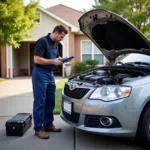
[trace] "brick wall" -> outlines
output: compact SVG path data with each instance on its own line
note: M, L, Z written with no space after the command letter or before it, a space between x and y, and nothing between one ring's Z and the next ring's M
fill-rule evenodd
M6 47L1 47L1 77L6 78Z

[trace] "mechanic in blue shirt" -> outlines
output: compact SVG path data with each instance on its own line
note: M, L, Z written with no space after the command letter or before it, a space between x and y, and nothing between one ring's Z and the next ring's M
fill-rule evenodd
M59 26L56 26L51 34L50 33L46 36L40 38L36 43L34 55L34 68L32 74L33 95L34 96L33 113L35 135L42 139L48 139L49 137L50 136L46 133L49 132L61 132L61 128L56 128L53 124L54 117L53 116L53 112L55 105L55 88L56 88L53 70L55 65L56 66L62 65L61 59L62 59L58 54L58 44L65 36L68 32L62 25L57 25Z

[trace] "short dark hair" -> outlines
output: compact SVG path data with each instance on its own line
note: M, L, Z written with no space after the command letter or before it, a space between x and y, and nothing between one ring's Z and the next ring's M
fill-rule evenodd
M65 28L65 27L61 25L58 25L54 28L53 33L56 32L58 32L60 35L63 31L66 35L68 32Z

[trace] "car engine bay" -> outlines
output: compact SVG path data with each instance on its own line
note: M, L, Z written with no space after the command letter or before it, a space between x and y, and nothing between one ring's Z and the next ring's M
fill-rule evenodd
M150 75L150 69L148 68L145 69L145 68L130 67L124 68L126 67L118 66L106 66L102 67L87 71L74 76L70 78L72 80L73 78L73 81L78 81L86 83L90 83L94 85L95 84L101 85L116 84L123 84L129 81L146 76L146 75Z

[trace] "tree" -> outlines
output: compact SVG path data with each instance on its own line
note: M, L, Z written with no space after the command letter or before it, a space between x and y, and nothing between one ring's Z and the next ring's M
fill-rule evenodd
M23 0L0 0L0 46L8 44L9 45L11 45L16 48L17 46L18 48L20 44L19 43L25 38L33 36L29 33L30 29L34 27L36 23L35 22L34 20L36 20L38 16L37 16L35 12L38 6L38 2L36 2L33 0L31 0L29 4L26 6L24 6Z
M150 0L95 0L95 5L93 5L94 10L96 8L100 8L109 10L114 12L118 14L123 16L123 17L127 19L143 33L149 38L150 38L150 4Z

